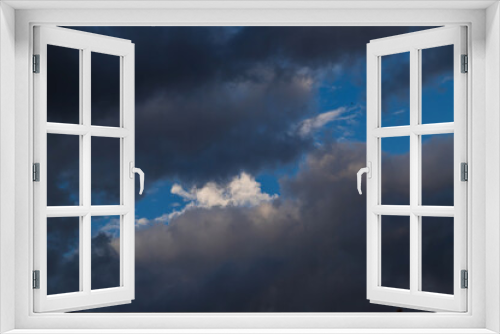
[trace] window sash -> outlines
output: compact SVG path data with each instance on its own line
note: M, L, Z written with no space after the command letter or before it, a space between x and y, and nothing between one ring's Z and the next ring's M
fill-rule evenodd
M34 196L34 261L33 270L40 270L40 289L34 289L34 312L71 311L127 303L134 299L134 207L135 203L134 180L129 177L129 162L134 162L134 45L129 41L56 27L39 26L35 28L34 45L34 54L40 54L40 73L34 74L34 161L40 163L40 181L33 184ZM47 45L53 45L80 50L80 124L52 123L47 121ZM48 217L80 217L79 230L79 271L80 291L76 292L52 295L47 295L47 221ZM59 134L79 136L80 206L47 206L47 134ZM90 92L91 88L91 52L105 53L120 57L120 127L91 126ZM120 286L115 288L91 290L91 216L107 216L120 214ZM121 142L120 155L120 183L120 205L91 206L91 139L99 137L119 138Z
M467 75L461 73L460 54L467 54L466 43L466 28L458 26L438 28L371 41L367 46L367 160L372 166L372 177L367 179L367 298L372 302L387 305L426 310L454 311L463 312L467 311L467 289L461 289L460 270L467 270L467 182L460 181L460 164L467 161L466 115L467 105ZM420 124L421 106L421 79L420 50L454 44L454 123ZM454 217L454 295L447 295L420 291L422 275L421 260L421 220L422 216ZM424 206L420 205L421 174L421 135L454 133L454 207ZM410 51L410 122L409 126L381 127L381 56ZM382 255L381 248L381 215L401 215L410 217L410 290L405 290L381 286ZM410 205L381 205L381 139L396 136L410 136Z

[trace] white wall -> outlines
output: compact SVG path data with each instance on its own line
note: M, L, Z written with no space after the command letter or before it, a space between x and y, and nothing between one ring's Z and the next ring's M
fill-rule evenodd
M1 257L0 266L0 333L14 328L14 309L15 292L14 269L14 241L13 236L15 224L15 207L14 203L15 185L14 179L15 167L15 148L14 144L15 112L14 104L15 88L14 84L15 72L15 11L9 6L4 3L0 3L0 253L9 254L13 256Z

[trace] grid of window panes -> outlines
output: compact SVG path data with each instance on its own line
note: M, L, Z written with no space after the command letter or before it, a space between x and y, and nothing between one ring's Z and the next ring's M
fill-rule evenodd
M381 99L379 124L381 128L398 127L401 135L381 135L379 139L380 151L380 182L379 205L396 206L404 212L397 215L379 215L381 258L380 286L410 290L410 276L411 239L419 243L418 265L419 270L418 291L450 294L454 293L454 181L456 177L454 170L454 51L453 44L432 48L418 50L420 69L420 84L418 110L411 109L410 96L410 52L381 56ZM439 207L440 216L432 216L432 211ZM435 125L435 134L424 125ZM411 233L419 233L416 237Z
M47 45L47 222L47 295L117 287L121 286L121 253L123 217L122 178L122 147L123 135L112 133L117 128L122 127L121 112L121 60L119 56L90 52L91 78L90 105L85 105L82 86L86 84L81 74L83 50Z

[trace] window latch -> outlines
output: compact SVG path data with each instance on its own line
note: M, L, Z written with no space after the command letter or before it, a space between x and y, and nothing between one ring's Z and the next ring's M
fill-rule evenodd
M367 174L367 178L371 178L372 173L371 172L371 162L368 162L368 166L360 169L357 173L357 188L360 195L362 194L361 186L362 178L362 174L366 173Z
M129 164L129 175L131 179L134 179L134 173L135 173L139 174L140 180L140 189L139 194L142 195L144 188L144 181L145 175L143 171L139 168L134 167L134 163L131 161Z

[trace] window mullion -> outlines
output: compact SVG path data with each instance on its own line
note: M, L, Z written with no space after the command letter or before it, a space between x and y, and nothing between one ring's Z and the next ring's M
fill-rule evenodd
M83 291L84 287L83 283L84 261L84 256L83 258L84 250L84 217L80 217L79 220L79 291ZM83 83L83 63L84 59L82 49L79 52L79 125L83 124ZM79 135L79 205L83 207L84 203L83 196L84 198L83 187L84 182L83 175L82 163L83 161L83 137Z
M82 269L80 273L81 280L83 283L83 291L90 293L91 287L91 216L88 211L82 219L82 240L81 245L82 249L81 258L82 263L81 265ZM83 50L82 81L82 87L81 91L82 97L82 124L87 127L90 127L91 123L91 51L87 48ZM88 131L82 138L82 158L80 162L80 167L83 174L81 187L83 194L83 205L90 209L91 203L91 135Z
M418 49L411 49L410 54L410 126L412 130L410 134L410 206L411 210L410 217L410 290L413 294L418 291L420 276L420 249L419 222L420 218L413 211L419 204L419 191L420 187L419 168L420 161L419 136L413 130L419 123L419 94L420 78L419 53Z

